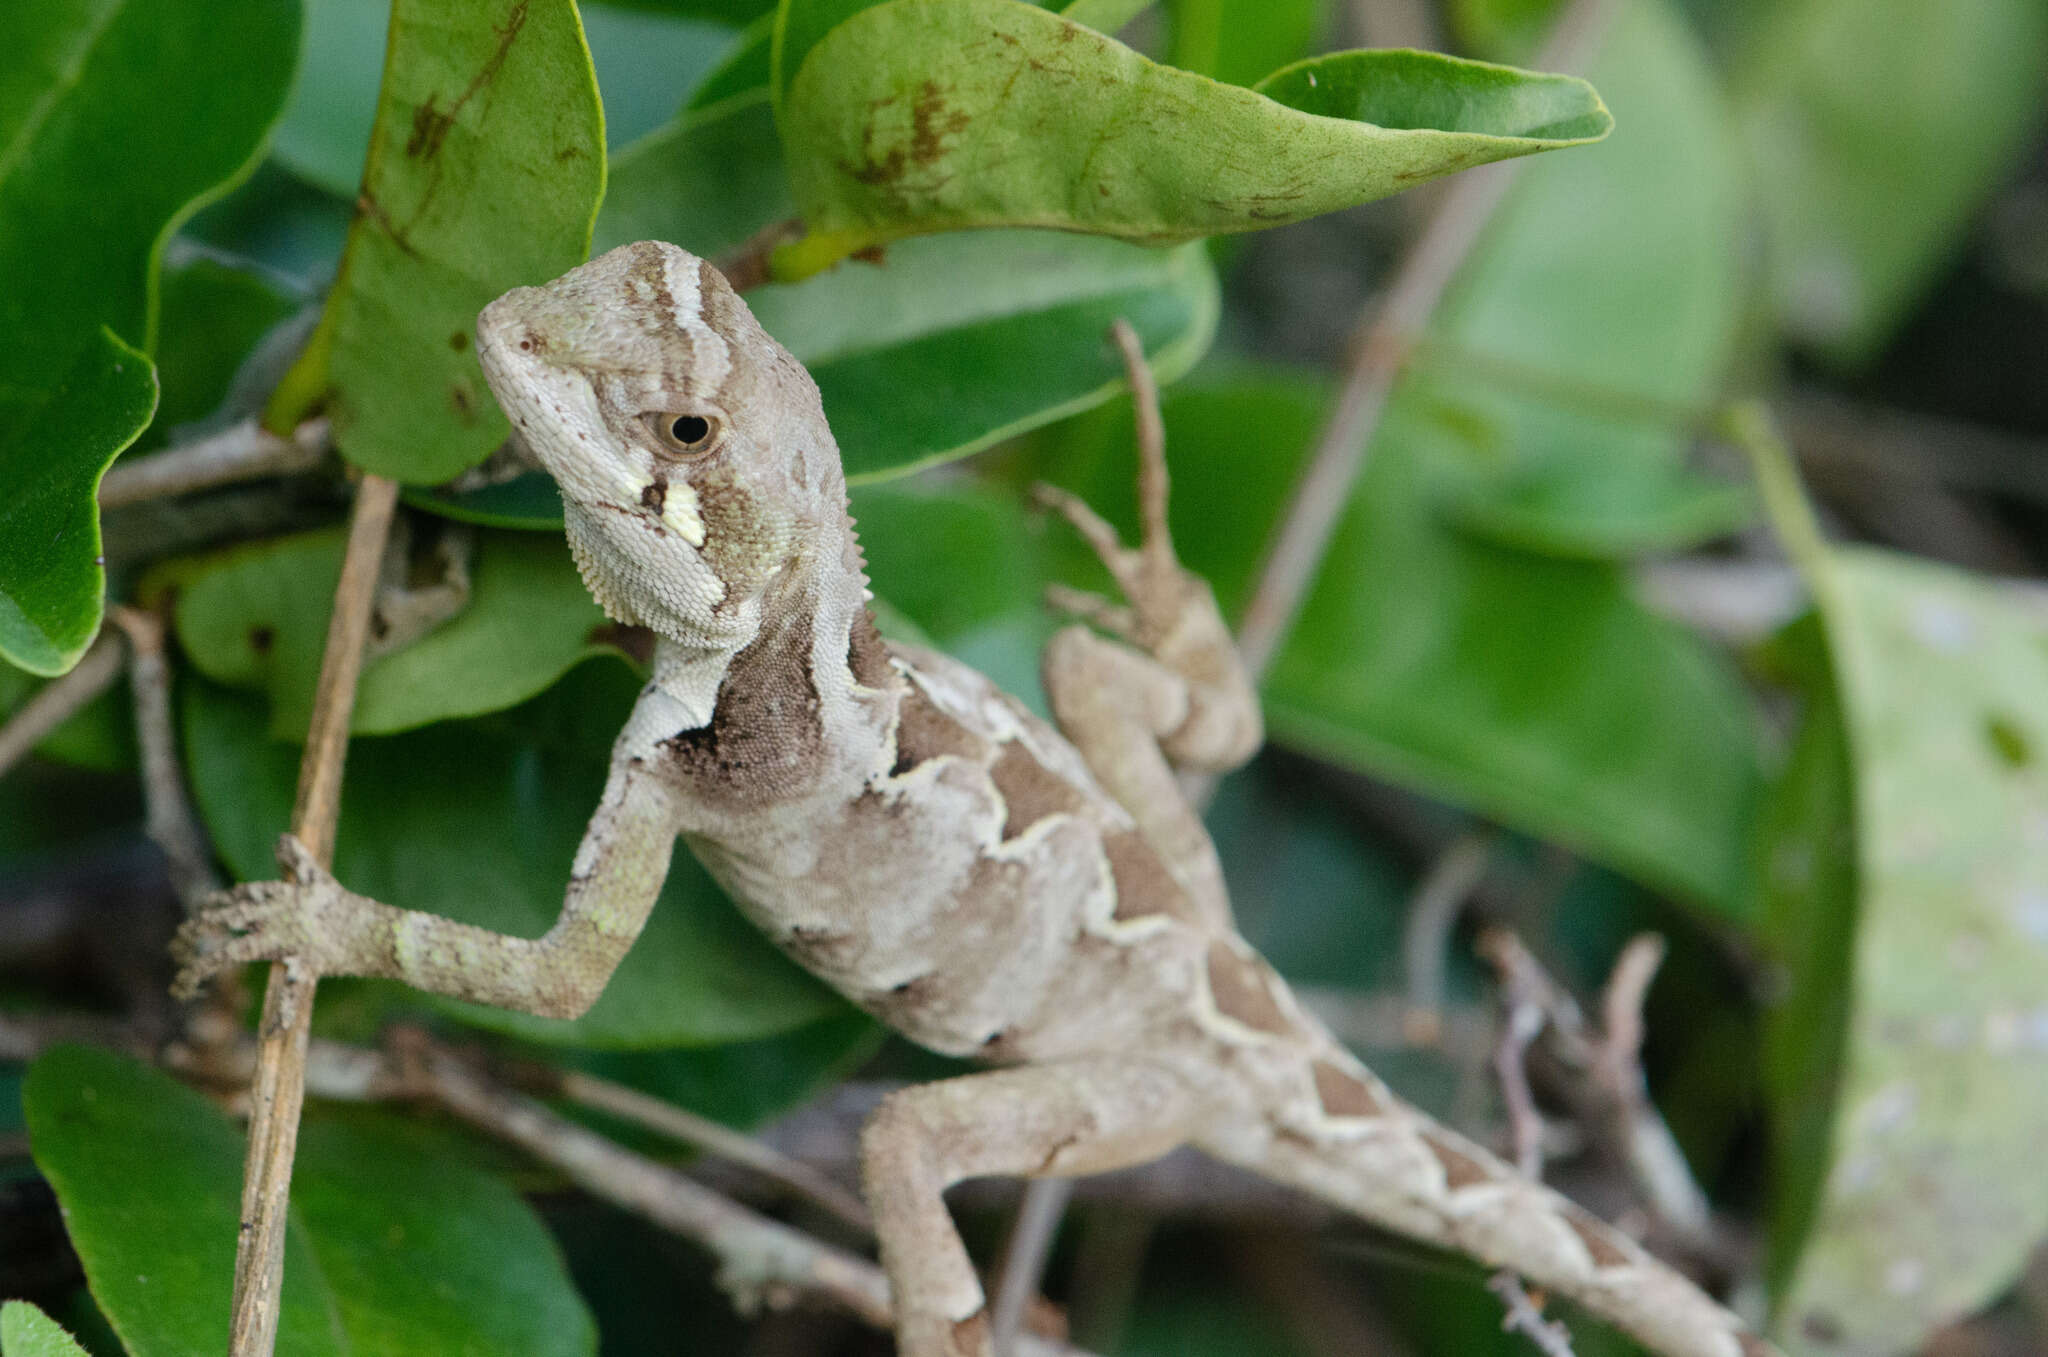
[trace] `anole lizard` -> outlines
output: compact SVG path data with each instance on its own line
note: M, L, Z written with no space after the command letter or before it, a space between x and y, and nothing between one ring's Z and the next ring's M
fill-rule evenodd
M643 926L679 835L758 926L800 962L912 1040L998 1068L893 1093L863 1132L860 1157L906 1357L990 1357L983 1289L941 1198L950 1183L981 1175L1080 1175L1140 1162L1188 1142L1404 1234L1464 1252L1572 1297L1669 1357L1757 1357L1773 1349L1638 1244L1402 1102L1303 1011L1279 976L1237 935L1213 845L1175 780L1178 771L1224 772L1251 756L1262 737L1257 702L1208 587L1178 564L1166 528L1167 479L1155 402L1135 339L1121 332L1140 411L1141 544L1130 549L1078 499L1046 492L1108 565L1129 606L1097 600L1047 647L1043 673L1057 732L963 664L877 634L836 446L811 378L710 265L677 247L648 241L619 248L543 287L512 290L480 314L477 349L490 384L526 444L559 482L570 545L588 588L610 616L658 634L650 679L616 743L604 794L575 857L561 917L541 939L514 938L353 895L308 861L294 863L301 884L248 883L222 895L182 935L185 992L233 964L286 957L321 974L391 976L441 994L562 1018L587 1010Z

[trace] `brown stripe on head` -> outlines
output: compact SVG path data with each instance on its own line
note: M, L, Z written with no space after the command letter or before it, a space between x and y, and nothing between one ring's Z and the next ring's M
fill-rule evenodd
M1605 1224L1576 1207L1569 1207L1560 1213L1565 1222L1579 1238L1597 1268L1609 1268L1629 1265L1635 1260L1612 1240Z
M1166 916L1192 922L1195 914L1183 889L1151 844L1136 829L1107 833L1101 843L1111 870L1115 892L1114 921L1126 923L1149 917Z
M1032 751L1019 740L1012 739L1001 744L997 758L989 770L989 775L1006 808L1006 819L1002 834L1004 840L1014 839L1034 824L1051 815L1075 813L1086 804L1078 789L1043 765Z
M1494 1181L1494 1175L1481 1160L1466 1153L1440 1133L1425 1130L1420 1136L1445 1173L1447 1190L1453 1191Z
M947 754L972 759L981 757L986 743L938 706L917 682L906 684L900 701L896 734L896 757L890 776L900 776L932 758Z
M1210 994L1218 1014L1248 1028L1275 1035L1289 1035L1295 1030L1275 1000L1263 965L1254 959L1246 958L1219 938L1208 947L1206 972Z
M1332 1118L1374 1118L1384 1115L1385 1109L1375 1091L1365 1080L1329 1061L1318 1059L1311 1063L1317 1097L1325 1114Z

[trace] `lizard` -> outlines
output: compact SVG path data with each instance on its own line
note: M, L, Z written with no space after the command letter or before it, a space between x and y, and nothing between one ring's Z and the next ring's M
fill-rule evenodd
M1633 1240L1399 1098L1311 1017L1235 927L1216 851L1178 779L1240 766L1263 740L1258 700L1209 585L1180 565L1167 525L1168 476L1155 387L1130 328L1116 329L1135 397L1142 534L1132 547L1076 496L1041 488L1106 564L1125 601L1069 593L1074 619L1046 645L1042 677L1056 729L960 661L880 636L836 445L814 381L711 264L669 243L623 245L543 286L513 289L480 312L476 347L487 380L525 445L559 484L569 545L586 585L607 615L657 634L649 676L616 743L600 803L575 854L559 920L539 939L511 937L351 893L288 840L280 849L296 881L246 882L213 898L180 934L181 993L242 962L280 959L320 974L393 977L438 994L568 1019L591 1005L647 920L680 837L751 920L798 962L912 1041L990 1068L892 1092L862 1130L859 1157L904 1357L992 1357L984 1290L942 1198L951 1183L975 1176L1072 1176L1140 1163L1187 1142L1386 1228L1514 1271L1603 1317L1668 1357L1762 1357L1775 1349Z

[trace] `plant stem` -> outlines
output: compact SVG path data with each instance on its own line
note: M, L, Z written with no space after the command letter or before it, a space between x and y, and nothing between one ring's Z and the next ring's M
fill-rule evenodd
M229 1357L269 1357L275 1346L291 1175L305 1087L305 1060L317 974L290 961L272 964L258 1034L258 1056L250 1093L250 1126L237 1253ZM291 830L321 865L331 864L349 727L379 569L398 494L395 480L366 475L357 493L300 776Z

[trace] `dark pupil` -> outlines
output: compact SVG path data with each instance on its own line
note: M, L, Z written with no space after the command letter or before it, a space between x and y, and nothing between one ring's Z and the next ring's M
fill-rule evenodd
M705 439L710 431L709 421L702 417L694 415L682 415L675 418L671 427L671 434L677 442L687 445L697 443Z

